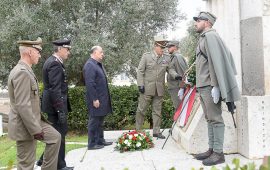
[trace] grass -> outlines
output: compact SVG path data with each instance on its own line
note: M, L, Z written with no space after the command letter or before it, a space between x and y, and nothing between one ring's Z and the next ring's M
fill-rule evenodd
M5 167L16 164L16 142L11 140L6 136L2 136L1 138L0 136L0 170L1 168L1 167ZM82 135L78 136L73 134L66 136L66 142L87 142L87 135ZM37 161L38 159L44 150L45 146L45 144L41 142L38 142L37 144L36 157ZM72 150L84 147L86 147L86 145L78 144L66 144L66 152L68 152Z

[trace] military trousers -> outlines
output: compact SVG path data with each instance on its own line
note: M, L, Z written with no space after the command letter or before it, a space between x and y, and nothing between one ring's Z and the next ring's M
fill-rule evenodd
M41 126L44 133L44 140L40 141L45 143L46 144L44 154L43 163L41 167L42 170L57 170L58 152L59 152L61 136L60 135L52 126L42 121L41 122ZM20 141L16 141L17 147L17 169L20 170L33 170L34 168L35 161L36 157L36 148L37 140L33 139L33 140Z
M217 104L214 103L211 94L212 87L210 86L206 86L204 87L200 87L196 89L198 90L200 97L201 105L203 109L203 111L205 115L205 119L207 120L208 134L208 140L209 148L212 148L215 152L219 153L223 152L224 134L225 128L224 121L222 115L221 102L221 98Z
M138 101L138 105L136 113L136 129L139 130L140 130L144 122L144 118L147 110L151 102L152 107L152 111L153 127L153 134L157 134L160 133L160 128L162 116L161 117L162 104L163 100L163 96L151 96L143 94L140 93L140 95Z
M176 111L176 110L178 107L180 103L180 100L178 96L178 92L180 88L174 88L172 89L168 89L169 95L170 93L171 100L172 100L175 111Z

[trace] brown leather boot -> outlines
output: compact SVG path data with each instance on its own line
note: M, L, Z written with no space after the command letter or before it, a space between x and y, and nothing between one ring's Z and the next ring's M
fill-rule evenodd
M207 158L213 153L213 149L211 148L209 148L209 150L205 152L197 154L193 157L195 157L195 159L199 160L203 160Z
M210 166L218 164L224 163L225 161L224 153L222 151L221 153L213 152L210 157L209 156L206 160L205 158L202 163L204 164L202 165L209 166Z

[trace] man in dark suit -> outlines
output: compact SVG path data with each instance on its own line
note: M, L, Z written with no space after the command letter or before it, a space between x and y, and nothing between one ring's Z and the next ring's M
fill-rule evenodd
M88 128L88 150L99 149L103 148L104 146L111 145L113 142L106 142L104 138L103 124L105 116L110 113L112 113L112 109L110 96L107 79L105 70L101 62L102 62L104 56L102 48L99 46L93 46L90 51L91 57L86 63L83 68L83 72L86 88L86 99L88 110L89 115Z
M67 167L65 160L65 138L67 131L67 112L71 111L69 102L68 97L68 88L67 77L63 61L67 59L70 54L70 40L66 39L53 41L54 47L54 51L53 55L48 58L45 62L43 66L43 79L44 89L42 99L42 111L48 115L48 121L52 122L52 126L61 134L61 144L58 157L58 164L57 168L63 170L72 170L74 167Z

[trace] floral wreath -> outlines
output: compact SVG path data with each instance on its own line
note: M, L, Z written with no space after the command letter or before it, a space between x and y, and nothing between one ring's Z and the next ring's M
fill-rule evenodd
M131 151L147 149L154 147L154 143L153 142L152 137L149 132L139 131L134 130L129 132L124 132L117 140L115 149L120 151L121 153L127 151Z

